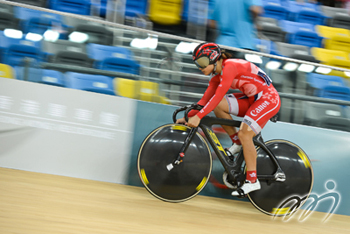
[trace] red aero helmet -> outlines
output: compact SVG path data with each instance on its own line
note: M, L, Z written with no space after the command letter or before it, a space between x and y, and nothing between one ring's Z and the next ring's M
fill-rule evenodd
M203 43L201 44L200 44L194 49L192 58L197 67L204 69L207 66L211 64L215 64L220 57L221 55L221 50L219 46L217 44L213 43Z

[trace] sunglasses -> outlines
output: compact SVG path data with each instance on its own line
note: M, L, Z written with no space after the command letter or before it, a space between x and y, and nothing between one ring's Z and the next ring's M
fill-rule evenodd
M201 69L205 69L209 64L210 62L208 57L201 57L197 59L194 62L197 67Z

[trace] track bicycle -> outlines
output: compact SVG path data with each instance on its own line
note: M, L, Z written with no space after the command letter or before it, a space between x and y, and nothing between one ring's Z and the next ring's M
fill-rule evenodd
M192 109L200 110L200 106L193 104L178 108L173 114L173 123L161 126L152 131L143 141L138 153L137 166L139 176L144 186L152 195L161 200L169 202L181 202L191 199L203 190L207 183L211 174L213 161L209 145L211 146L223 166L223 182L229 189L238 190L242 198L246 196L240 188L244 184L246 171L243 153L243 149L234 158L228 155L212 129L212 125L227 125L237 127L241 126L241 121L224 119L208 116L203 117L197 129L180 124L175 124L177 114L185 110L185 119ZM289 215L299 209L306 200L312 190L313 182L313 170L310 160L304 151L297 145L287 140L277 139L264 142L260 132L253 139L257 152L257 176L261 184L261 189L252 192L247 195L251 203L259 210L266 214L278 216ZM293 203L290 198L296 198L299 202ZM204 133L206 139L199 133L198 128ZM276 122L277 116L270 120Z

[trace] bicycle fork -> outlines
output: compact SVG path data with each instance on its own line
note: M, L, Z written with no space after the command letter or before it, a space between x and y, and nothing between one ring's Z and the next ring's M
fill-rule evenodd
M198 127L194 128L191 128L190 132L187 136L182 147L179 152L177 158L171 163L166 166L169 172L170 171L175 167L173 166L179 165L182 161L183 163L183 158L185 157L185 153L192 140L196 133L198 129Z

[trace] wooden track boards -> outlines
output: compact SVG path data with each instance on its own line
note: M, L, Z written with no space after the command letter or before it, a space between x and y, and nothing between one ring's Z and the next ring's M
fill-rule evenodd
M182 203L169 203L158 200L149 194L144 188L94 181L17 170L0 168L0 234L7 234L13 233L38 234L74 233L95 234L134 233L150 234L171 233L202 233L267 233L271 234L306 233L347 233L350 229L350 216L334 215L325 223L321 222L326 214L315 212L304 222L299 222L296 215L286 223L280 218L275 219L258 211L248 202L215 198L211 197L199 196Z

